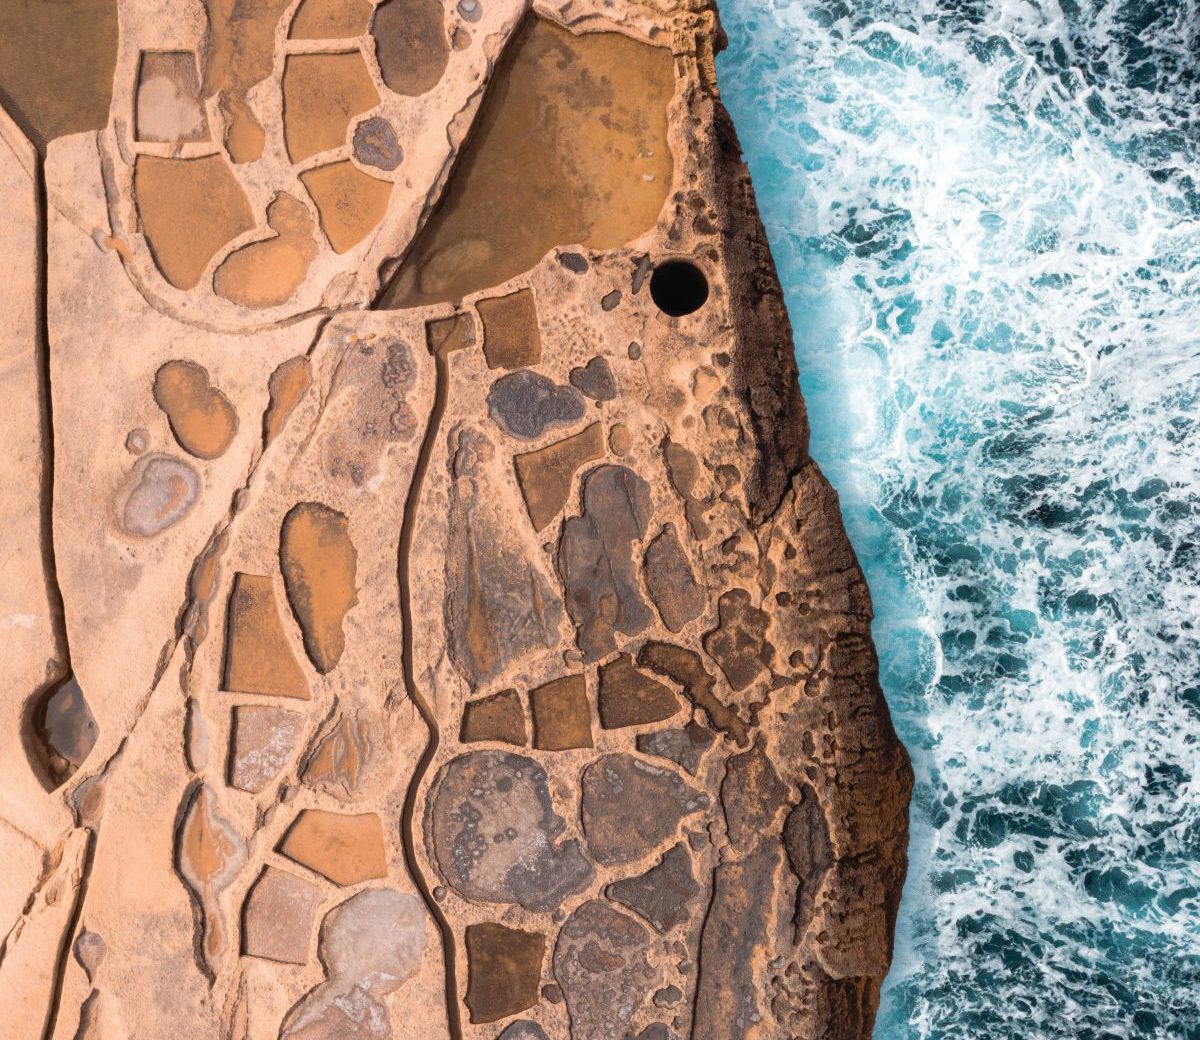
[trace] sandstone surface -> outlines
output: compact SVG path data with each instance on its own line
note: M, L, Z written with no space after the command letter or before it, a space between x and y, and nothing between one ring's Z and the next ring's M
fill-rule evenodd
M869 593L842 528L836 495L812 462L784 301L713 65L724 34L703 0L65 0L0 12L0 232L1 632L0 745L0 1040L743 1040L865 1040L871 1033L904 877L911 774L878 685Z

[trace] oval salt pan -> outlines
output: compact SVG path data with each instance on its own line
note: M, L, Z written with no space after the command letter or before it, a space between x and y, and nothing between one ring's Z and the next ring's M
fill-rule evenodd
M207 460L218 458L227 450L237 432L238 420L236 411L226 395L210 383L209 372L202 366L189 360L173 360L161 366L155 375L153 394L156 402L167 416L173 434L182 448L195 457Z
M344 650L343 619L356 600L357 553L349 537L347 516L320 503L302 502L293 507L284 519L281 532L280 559L288 600L300 626L306 651L319 672L326 675L336 666Z
M181 520L190 511L198 496L200 486L199 477L193 468L182 460L158 453L142 457L134 467L131 488L120 512L124 529L131 534L146 537L157 535Z

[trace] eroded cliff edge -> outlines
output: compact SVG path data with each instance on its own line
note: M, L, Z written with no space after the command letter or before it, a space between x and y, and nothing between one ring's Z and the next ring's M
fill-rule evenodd
M6 121L4 174L22 203L10 215L7 413L27 448L3 490L9 543L27 571L5 591L4 617L23 639L0 692L7 717L0 828L5 854L0 989L19 1011L0 1026L11 1037L477 1037L641 1040L868 1036L888 961L905 862L910 771L878 686L869 597L829 487L810 459L786 311L733 127L719 100L712 59L722 33L708 5L328 0L122 0L112 53L97 34L80 91L113 74L112 103L92 131L39 104L37 68L3 90L45 159ZM76 28L105 22L97 0L76 0Z

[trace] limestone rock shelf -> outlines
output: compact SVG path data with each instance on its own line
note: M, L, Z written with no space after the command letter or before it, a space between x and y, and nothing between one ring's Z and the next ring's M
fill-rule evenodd
M904 876L911 774L878 686L869 594L841 526L836 496L811 462L787 315L734 130L719 98L712 60L724 37L709 4L611 0L69 0L0 12L0 130L3 461L0 718L0 1040L494 1040L848 1040L870 1036Z

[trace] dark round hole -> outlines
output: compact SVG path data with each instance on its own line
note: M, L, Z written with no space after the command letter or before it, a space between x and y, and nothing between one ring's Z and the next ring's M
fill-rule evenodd
M655 303L667 316L678 317L695 312L707 301L709 289L707 281L702 271L693 263L683 260L671 260L658 265L653 271L650 281L650 292Z

